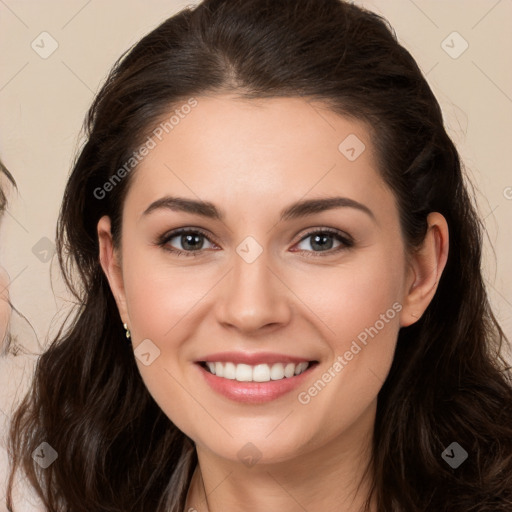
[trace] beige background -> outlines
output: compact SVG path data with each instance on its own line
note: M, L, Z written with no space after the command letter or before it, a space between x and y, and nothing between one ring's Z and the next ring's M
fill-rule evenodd
M191 2L173 0L131 1L67 0L0 0L0 155L18 181L19 195L12 194L9 209L2 221L0 236L0 261L11 276L10 294L13 303L28 319L43 343L62 319L67 294L59 279L55 257L46 261L52 251L56 220L66 178L80 142L79 133L85 113L109 69L120 54L163 20ZM512 339L512 125L512 68L510 61L512 46L512 0L362 0L357 2L383 15L391 22L401 43L409 49L426 75L443 109L448 130L458 147L472 181L477 187L479 208L489 234L485 249L485 273L492 303L508 337ZM0 361L0 427L5 426L17 385L30 375L33 359L16 357L16 365L8 360ZM2 481L6 475L6 453L0 449L0 499L3 494ZM14 327L33 348L34 340L26 324ZM28 491L21 485L18 492L26 498L21 511L36 510L27 502ZM59 45L50 56L52 45ZM5 510L1 499L0 512Z
M141 1L53 0L42 1L0 0L0 129L0 155L19 183L19 196L11 194L11 203L0 233L0 261L9 273L13 282L10 287L12 301L28 318L43 342L50 329L58 325L65 291L59 283L56 260L44 261L45 250L51 249L62 192L78 144L81 125L86 111L110 67L121 53L167 17L191 2L166 0ZM449 132L460 150L469 174L479 190L479 207L489 233L486 249L485 271L493 304L508 336L512 337L512 176L511 168L512 156L512 68L510 64L512 7L511 0L365 0L356 2L384 15L395 29L399 39L411 52L426 75L444 111ZM59 47L49 56L43 59L30 45L42 52L51 50L51 36ZM466 44L470 46L457 58L453 58ZM50 270L54 273L54 290L50 285ZM455 31L461 35L450 36Z

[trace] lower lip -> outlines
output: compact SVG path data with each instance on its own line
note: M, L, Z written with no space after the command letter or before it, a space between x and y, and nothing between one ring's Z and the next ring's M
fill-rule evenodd
M237 402L248 403L263 403L272 401L290 392L300 386L308 377L311 372L319 363L314 363L309 366L306 371L296 376L265 382L240 382L236 380L219 377L209 372L198 363L196 363L204 378L213 390L226 397Z

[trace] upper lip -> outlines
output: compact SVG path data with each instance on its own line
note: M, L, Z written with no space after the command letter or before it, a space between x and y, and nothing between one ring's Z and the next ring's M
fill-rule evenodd
M303 362L309 362L315 360L306 358L268 352L251 353L239 352L218 352L220 353L211 354L197 360L197 362L231 362L235 364L245 364L250 365L282 363L293 363L297 364Z

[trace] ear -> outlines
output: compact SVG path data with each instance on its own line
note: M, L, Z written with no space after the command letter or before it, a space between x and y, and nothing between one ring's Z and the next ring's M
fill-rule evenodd
M109 283L111 290L116 302L122 322L130 325L129 317L127 309L122 271L120 264L120 259L118 254L114 247L111 231L111 222L109 216L103 216L99 221L97 225L97 229L99 244L99 255L100 263Z
M428 229L422 245L410 255L408 274L406 281L406 287L400 319L400 325L404 327L413 324L421 317L435 295L441 275L446 265L449 246L449 235L447 222L443 215L434 211L427 216Z

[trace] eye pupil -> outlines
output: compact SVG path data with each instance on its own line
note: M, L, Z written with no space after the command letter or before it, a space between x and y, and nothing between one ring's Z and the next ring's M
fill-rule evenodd
M331 249L333 245L333 239L332 235L326 234L315 234L312 238L312 240L311 245L313 249L317 248L324 249ZM326 240L327 238L327 242L326 244Z
M182 247L186 250L193 249L191 250L197 249L201 249L203 244L202 235L198 234L185 234L187 235L182 235L181 239ZM197 243L199 240L199 244L194 244L194 239Z

